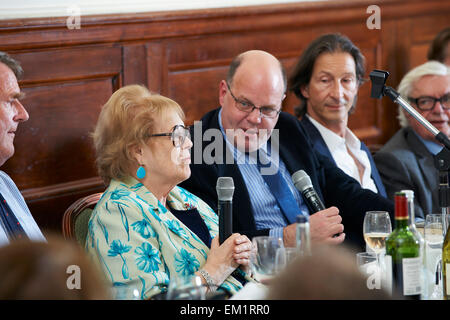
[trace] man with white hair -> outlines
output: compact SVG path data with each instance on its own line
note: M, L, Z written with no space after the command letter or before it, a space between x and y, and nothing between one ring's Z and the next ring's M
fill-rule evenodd
M416 220L425 219L426 214L440 212L438 190L439 186L438 179L438 171L434 164L434 156L441 151L442 145L435 140L432 134L399 106L399 120L402 128L375 154L374 159L381 176L389 198L393 198L395 192L405 189L413 190L415 194L415 214ZM398 88L400 95L409 100L410 104L425 118L440 131L450 137L450 67L436 61L430 61L409 71L403 78Z

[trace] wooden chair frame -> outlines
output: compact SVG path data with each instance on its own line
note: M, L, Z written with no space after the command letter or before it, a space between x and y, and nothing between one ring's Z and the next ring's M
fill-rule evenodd
M65 212L63 216L62 225L62 232L65 239L75 239L75 222L80 213L85 209L95 206L100 199L103 193L96 193L84 197L79 199L72 204Z

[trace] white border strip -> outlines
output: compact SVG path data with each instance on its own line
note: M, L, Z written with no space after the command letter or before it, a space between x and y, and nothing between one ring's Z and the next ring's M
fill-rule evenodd
M0 20L25 18L54 17L69 16L75 6L82 15L112 14L127 13L166 11L200 9L233 7L285 3L319 1L317 0L215 0L113 0L0 0Z

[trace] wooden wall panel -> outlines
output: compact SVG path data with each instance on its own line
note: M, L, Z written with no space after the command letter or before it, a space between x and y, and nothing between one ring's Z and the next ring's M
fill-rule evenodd
M319 35L330 32L340 32L348 36L362 51L366 58L366 79L373 68L390 70L389 86L395 87L408 69L424 61L428 45L436 33L450 24L450 2L445 0L409 0L351 0L347 1L320 1L289 4L232 8L82 17L80 30L67 30L65 17L0 21L0 50L9 52L22 63L26 75L19 83L28 96L22 101L30 114L30 120L20 125L15 142L16 154L2 167L17 183L38 223L44 229L59 230L63 211L76 199L90 193L102 191L104 187L95 170L95 155L89 135L95 124L101 107L115 90L124 85L136 83L146 85L153 91L166 95L180 103L186 113L188 125L198 119L206 112L218 106L218 83L225 77L228 65L235 55L250 49L266 50L278 57L289 73L306 46ZM395 118L397 107L387 99L375 100L370 98L370 81L360 88L356 112L350 118L349 125L362 140L370 144L384 144L399 128ZM381 8L381 30L367 30L367 6L376 4ZM283 105L284 110L291 112L299 102L293 94L288 93Z

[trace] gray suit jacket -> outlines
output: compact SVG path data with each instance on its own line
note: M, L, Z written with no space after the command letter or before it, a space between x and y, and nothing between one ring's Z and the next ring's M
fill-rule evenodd
M414 191L415 205L415 217L424 219L427 214L440 212L438 197L439 184L438 183L438 171L435 167L434 162L434 157L415 133L412 128L408 127L400 129L375 155L374 159L384 184L389 199L394 199L394 193L404 189L409 189Z

